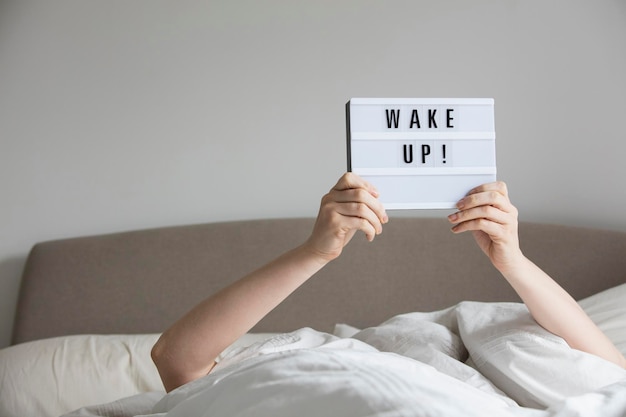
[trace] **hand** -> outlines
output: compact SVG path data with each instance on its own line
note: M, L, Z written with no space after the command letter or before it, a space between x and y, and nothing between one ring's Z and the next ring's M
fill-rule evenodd
M382 231L382 225L388 222L388 217L382 205L378 199L378 191L372 185L355 174L348 172L341 177L337 183L322 199L320 208L313 232L306 245L326 262L336 258L341 254L343 248L358 230L363 231L370 242Z
M458 212L448 216L449 221L456 224L451 230L455 233L461 233L467 231L472 231L477 244L488 257L496 268L501 272L512 267L523 258L519 245L517 221L518 211L509 200L507 187L505 183L500 181L479 186L473 189L462 199L457 204Z

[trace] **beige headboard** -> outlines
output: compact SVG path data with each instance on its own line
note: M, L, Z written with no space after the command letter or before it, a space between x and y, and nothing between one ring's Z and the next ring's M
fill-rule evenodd
M201 299L306 239L312 227L313 219L274 219L181 226L45 242L34 246L28 258L22 281L12 343L62 335L88 333L150 333L162 331ZM358 233L340 257L315 276L262 321L255 331L286 331L306 326L328 331L339 321L361 327L376 324L395 314L410 311L429 311L446 307L463 300L496 301L520 301L474 243L470 235L453 235L446 220L418 218L393 218L372 244ZM521 247L529 257L550 273L577 299L624 282L626 278L626 233L527 223L521 223L520 230Z

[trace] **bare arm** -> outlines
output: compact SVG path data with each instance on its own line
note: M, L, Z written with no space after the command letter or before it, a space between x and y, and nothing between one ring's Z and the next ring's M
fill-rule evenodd
M573 298L549 276L526 257L520 251L517 227L517 209L510 203L506 186L503 181L479 186L472 190L457 204L458 212L449 216L449 220L456 225L452 229L455 234L471 230L479 246L518 294L528 308L533 317L542 327L564 339L571 347L606 359L626 368L626 359L600 329L595 324Z
M311 235L306 242L256 270L203 301L163 333L152 350L152 356L167 391L203 376L210 372L219 353L250 329L267 314L326 264L340 255L343 248L358 230L362 230L370 241L382 231L382 224L388 221L381 203L377 199L378 193L371 185L355 175L345 174L322 200L317 220Z

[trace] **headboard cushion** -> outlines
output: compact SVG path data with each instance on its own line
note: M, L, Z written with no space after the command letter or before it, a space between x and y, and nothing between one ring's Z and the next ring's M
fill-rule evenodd
M240 221L171 227L36 243L29 255L22 279L12 343L63 335L87 333L98 334L149 333L161 332L203 298L305 240L312 229L314 218ZM463 300L492 301L520 301L474 243L470 234L453 235L446 220L425 218L393 218L380 236L370 243L358 233L340 256L306 283L255 327L254 331L286 331L306 326L329 332L338 321L360 327L377 324L395 314L411 311L429 311L446 307ZM530 223L520 223L520 240L525 253L554 277L577 299L624 282L626 275L626 233Z

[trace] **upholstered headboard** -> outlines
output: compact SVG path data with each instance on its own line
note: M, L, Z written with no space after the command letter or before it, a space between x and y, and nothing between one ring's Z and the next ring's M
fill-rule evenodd
M29 256L23 274L12 343L62 335L86 333L107 334L161 332L201 299L306 239L312 228L314 219L273 219L181 226L36 243ZM376 324L395 314L410 311L429 311L446 307L463 300L494 301L520 301L474 243L471 235L453 235L446 220L422 218L393 218L372 244L358 233L340 257L327 266L257 325L255 331L285 331L306 326L329 331L335 323L341 322L360 327ZM624 282L626 278L626 233L530 223L520 223L520 238L523 251L558 281L577 299Z

